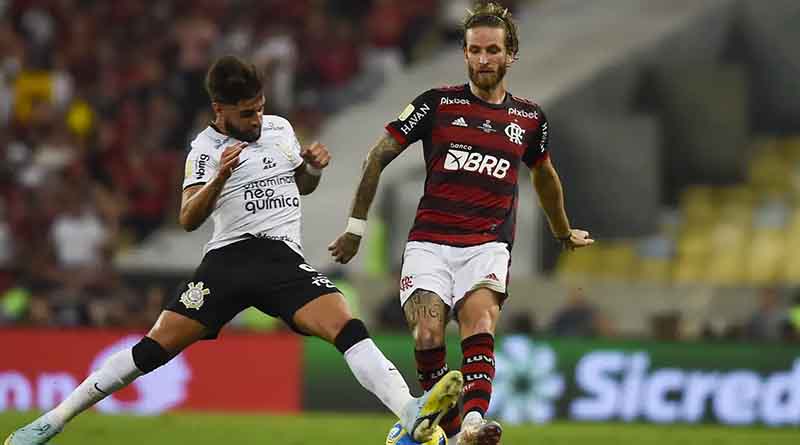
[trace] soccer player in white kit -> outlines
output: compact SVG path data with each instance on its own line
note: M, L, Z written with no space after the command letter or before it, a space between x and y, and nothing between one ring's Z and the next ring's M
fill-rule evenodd
M304 261L301 240L301 196L313 192L331 158L325 146L317 143L302 149L287 119L263 114L264 99L261 78L254 66L229 55L216 61L207 73L206 84L216 119L193 140L187 159L179 222L188 231L196 229L210 216L215 226L211 240L205 246L203 259L183 291L169 302L148 334L130 349L115 353L54 409L8 436L4 445L43 444L62 431L67 422L102 399L161 366L196 341L215 338L221 328L237 314L251 305L272 316L281 317L292 329L304 335L314 335L336 345L359 383L381 400L400 419L403 426L417 441L429 441L443 415L457 403L464 382L459 371L448 373L439 385L419 398L413 398L403 377L372 341L362 321L353 318L343 297L330 280Z
M517 28L506 9L494 3L483 3L470 12L464 23L463 53L469 79L468 84L430 89L413 100L394 121L388 124L384 135L368 154L345 232L328 247L336 261L346 263L356 254L382 170L411 144L422 140L427 173L425 187L403 257L400 290L401 304L415 340L415 355L420 383L424 390L433 387L446 372L445 327L452 311L459 325L463 358L461 370L464 377L463 418L456 408L446 415L441 424L447 435L463 445L498 445L503 431L498 423L483 419L489 406L495 369L494 334L501 307L506 297L518 199L518 170L521 164L527 166L554 236L569 250L593 243L587 231L572 229L565 211L560 179L548 156L548 122L539 105L506 91L504 75L518 55Z

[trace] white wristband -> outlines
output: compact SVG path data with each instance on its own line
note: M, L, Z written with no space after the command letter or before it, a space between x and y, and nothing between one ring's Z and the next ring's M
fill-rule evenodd
M366 220L351 217L348 219L348 223L345 232L353 234L362 237L366 231L367 224Z
M313 176L320 176L322 172L322 170L314 167L307 163L305 164L306 172L309 174Z

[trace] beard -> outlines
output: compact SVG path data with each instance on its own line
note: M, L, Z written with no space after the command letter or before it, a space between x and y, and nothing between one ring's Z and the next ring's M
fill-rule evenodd
M468 66L468 71L469 77L473 84L481 90L488 91L495 89L503 80L506 74L507 67L502 63L494 73L480 73L471 66Z
M225 129L228 135L236 139L246 142L251 143L256 141L260 138L261 132L261 127L255 130L251 131L243 131L238 128L230 121L226 120L225 123Z

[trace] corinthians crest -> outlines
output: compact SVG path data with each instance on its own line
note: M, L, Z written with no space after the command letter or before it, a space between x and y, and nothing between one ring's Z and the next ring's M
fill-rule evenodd
M187 309L200 309L204 303L204 297L211 293L210 289L204 288L204 283L202 282L194 283L190 282L186 291L181 294L180 302L185 305Z

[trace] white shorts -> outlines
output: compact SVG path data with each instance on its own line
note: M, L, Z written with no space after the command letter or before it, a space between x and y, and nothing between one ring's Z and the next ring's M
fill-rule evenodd
M402 306L417 288L435 292L452 310L469 291L484 287L505 295L508 273L510 265L510 253L505 242L491 242L469 247L458 247L426 242L411 241L407 243L404 254L400 283L400 293Z

